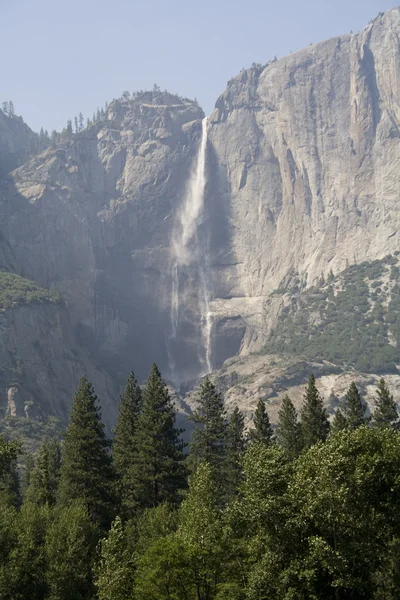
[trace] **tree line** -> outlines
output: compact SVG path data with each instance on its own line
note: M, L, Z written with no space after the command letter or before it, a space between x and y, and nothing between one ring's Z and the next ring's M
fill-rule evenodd
M176 408L155 364L142 391L132 372L120 400L118 417L112 442L106 436L95 391L86 377L81 378L62 443L55 439L44 440L33 462L31 456L20 482L17 468L21 448L17 442L0 440L0 597L5 600L112 600L233 600L354 598L395 599L400 591L398 556L400 541L400 451L399 416L394 398L383 379L378 383L376 408L371 419L355 382L350 385L342 410L337 411L331 426L313 375L306 384L300 418L288 395L282 400L277 428L273 431L264 400L259 400L251 429L246 433L244 416L236 407L228 419L221 394L207 378L200 386L193 418L195 428L188 447L182 440L183 431L176 426Z

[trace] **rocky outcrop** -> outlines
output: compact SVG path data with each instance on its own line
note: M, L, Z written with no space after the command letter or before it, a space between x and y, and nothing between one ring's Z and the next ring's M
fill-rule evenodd
M71 405L72 395L83 373L94 383L97 394L102 404L102 411L108 424L113 423L116 415L116 402L117 392L110 378L96 366L96 361L75 339L66 309L62 306L49 301L24 305L0 312L0 410L4 415L6 408L8 414L12 416L42 419L50 415L57 415L64 423L67 419Z

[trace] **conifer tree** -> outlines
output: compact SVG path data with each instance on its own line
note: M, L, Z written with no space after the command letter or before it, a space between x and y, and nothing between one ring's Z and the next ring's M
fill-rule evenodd
M198 407L194 412L192 419L198 426L193 433L190 448L190 461L192 469L196 469L199 462L205 462L209 464L218 482L222 483L225 478L227 423L223 400L221 394L217 392L216 388L207 377L204 382L201 384L197 398Z
M173 504L180 501L181 490L185 487L184 444L180 438L182 430L175 428L175 410L167 387L163 381L157 366L153 364L145 389L141 414L137 422L133 442L135 448L137 449L129 475L131 479L134 493L133 498L138 511L148 508L155 507L164 502Z
M82 112L80 112L79 115L78 120L79 118L79 131L82 131L84 127L84 118Z
M347 421L339 407L336 412L332 421L331 428L331 433L334 434L347 428Z
M254 414L254 428L250 430L249 435L251 442L260 442L268 446L272 445L273 439L273 431L270 422L268 412L266 411L265 402L261 399L259 399L256 410Z
M99 522L101 526L108 526L111 520L113 512L113 474L111 458L108 452L109 442L106 438L97 401L92 385L83 375L73 401L69 424L65 433L62 455L60 486L60 501L62 505L68 505L69 501L77 499L83 500L94 522Z
M282 401L282 404L278 414L277 441L279 445L287 454L291 458L293 458L299 454L302 448L301 429L300 425L298 422L297 412L288 395L285 395Z
M236 406L230 418L226 433L226 458L227 462L226 466L227 472L228 498L233 496L237 493L242 479L242 461L246 446L244 434L244 417L240 410Z
M75 133L78 133L79 131L78 119L75 115L74 121L75 127Z
M118 482L120 498L121 503L124 513L129 514L135 504L134 497L134 481L132 481L132 475L131 468L135 461L136 452L135 439L134 440L138 420L141 412L142 402L142 392L136 380L133 372L131 372L128 379L126 387L123 393L120 397L119 414L114 432L115 436L113 443L113 460Z
M67 121L66 133L68 138L71 138L73 134L72 123L72 121L70 120Z
M397 407L392 394L390 392L384 378L381 378L378 385L376 392L377 397L376 406L373 416L375 422L377 426L390 426L397 428L399 424L399 415Z
M320 440L325 441L329 433L329 423L326 411L323 406L323 401L321 396L316 387L315 380L315 376L311 374L309 378L308 383L305 389L304 399L301 414L301 425L303 442L305 448L309 448Z
M366 406L363 402L360 394L355 382L352 382L349 389L346 394L344 411L344 415L346 422L346 427L353 430L364 424L368 421L365 414L366 410Z
M39 450L35 466L31 474L30 483L26 496L28 501L33 502L40 506L47 504L52 507L56 501L60 472L61 454L60 445L57 439L45 439Z
M12 101L10 101L9 104L8 115L11 117L15 116L15 111L14 106Z

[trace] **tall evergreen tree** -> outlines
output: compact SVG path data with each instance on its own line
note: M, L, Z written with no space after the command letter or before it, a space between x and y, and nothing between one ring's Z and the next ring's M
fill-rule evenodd
M331 433L334 434L347 428L347 422L346 418L340 409L341 408L338 408L335 413L331 426Z
M68 138L71 138L73 134L72 123L72 121L70 120L67 121L66 133Z
M149 508L155 507L164 502L175 503L179 502L181 490L185 487L184 444L181 439L182 430L175 428L175 410L167 388L157 367L154 363L145 388L142 410L136 426L133 442L133 446L137 449L130 471L130 475L134 493L133 497L137 511Z
M243 471L242 462L246 444L244 434L244 416L236 405L229 421L226 434L226 447L227 453L226 458L227 462L226 467L227 471L228 499L236 494L242 481L242 473Z
M266 411L265 402L261 399L259 399L256 410L254 414L254 428L250 430L249 435L251 442L260 442L268 446L272 445L273 439L273 430L270 423L268 412Z
M74 121L75 127L75 133L78 133L79 132L79 128L78 119L75 115Z
M135 439L134 440L138 420L141 412L142 402L142 392L137 382L133 372L131 372L128 379L126 387L123 393L120 397L119 414L114 432L115 436L113 443L113 458L115 469L117 475L120 499L123 510L126 515L130 515L131 510L135 506L134 493L134 480L132 480L132 472L131 468L135 461L136 452Z
M346 426L350 429L355 429L364 424L368 421L365 414L366 410L366 406L363 402L360 394L355 382L352 382L349 389L346 394L344 410L344 416L346 420Z
M298 422L297 412L289 397L286 394L282 401L281 407L278 414L277 441L281 448L286 452L289 457L293 458L299 454L302 448L301 429L300 425Z
M82 131L84 127L84 118L82 112L80 112L79 115L78 120L79 118L79 131Z
M223 400L221 394L217 392L216 388L207 377L206 380L201 384L197 398L197 408L194 412L192 419L198 426L193 433L190 448L190 461L192 469L196 469L200 462L205 462L209 464L216 478L221 484L225 478L227 423Z
M398 429L399 421L399 415L397 407L392 394L390 392L384 378L381 378L376 391L377 398L375 410L373 414L373 418L377 426L391 426Z
M102 527L109 525L113 514L113 471L110 456L108 450L110 444L105 435L97 400L92 385L83 375L73 401L69 424L65 433L62 456L59 498L62 505L66 505L72 500L78 499L83 500L94 522L99 522Z
M320 440L325 441L329 433L329 423L326 411L323 406L323 401L321 396L316 387L315 381L315 377L312 373L309 378L308 383L305 389L304 399L301 414L301 425L303 441L305 448L309 448Z
M58 440L54 438L44 440L39 450L35 466L32 472L30 480L30 484L26 495L28 500L41 506L47 504L52 507L56 501L60 473L61 453L60 444Z

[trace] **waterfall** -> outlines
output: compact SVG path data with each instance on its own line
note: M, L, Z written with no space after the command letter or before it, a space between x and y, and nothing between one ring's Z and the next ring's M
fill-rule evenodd
M203 366L203 375L212 371L211 352L212 330L212 316L210 308L211 291L207 245L204 239L204 235L199 235L199 227L203 221L206 178L207 124L207 117L202 120L202 129L201 142L194 166L191 172L184 200L176 218L172 236L171 251L171 319L172 339L176 341L181 315L181 300L186 298L187 292L182 276L189 268L195 270L198 283L198 304L202 341L202 348L198 349L199 360Z

